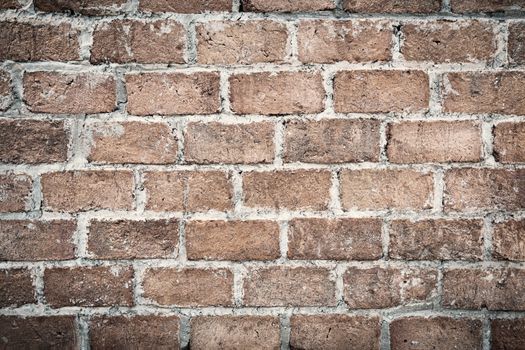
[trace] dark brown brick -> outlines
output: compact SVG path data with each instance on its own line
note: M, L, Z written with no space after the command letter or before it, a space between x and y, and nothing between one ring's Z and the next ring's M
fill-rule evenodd
M494 156L499 162L506 163L512 163L525 162L525 122L504 122L496 124L493 131L494 137Z
M109 15L116 14L123 11L128 0L34 0L35 9L39 11L50 12L69 12L92 16L101 15Z
M4 1L0 2L0 9L20 9L23 5L20 1L16 0L2 0Z
M525 319L521 318L517 318L515 319L496 319L491 321L491 340L492 350L523 350L525 343Z
M0 175L0 212L23 212L29 210L31 205L31 197L33 182L29 176L20 174L7 174L3 175Z
M494 258L501 260L525 261L525 219L516 219L493 224L492 242Z
M525 22L520 22L516 23L509 23L508 46L508 53L511 64L512 63L520 65L525 64Z
M343 0L343 7L346 11L362 13L427 13L438 12L441 7L441 0Z
M16 269L0 269L0 307L16 307L37 302L36 301L35 294L35 289L33 285L33 279L30 270L18 268Z
M217 12L231 12L232 8L232 0L193 0L189 1L171 0L141 0L139 4L139 9L143 11L156 13L161 12L171 12L189 14L194 13Z
M489 12L500 12L518 10L525 10L525 0L451 0L450 5L453 12L462 13Z
M269 0L242 0L242 10L249 12L304 12L319 11L335 9L335 4L333 0L297 0L291 1Z
M10 107L13 101L12 93L11 88L11 78L10 74L6 71L0 69L0 111L4 111Z

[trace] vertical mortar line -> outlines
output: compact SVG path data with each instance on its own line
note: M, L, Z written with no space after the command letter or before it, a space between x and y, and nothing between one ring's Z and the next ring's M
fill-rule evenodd
M88 258L88 236L90 221L84 213L79 213L77 217L77 227L73 237L73 240L76 248L75 253L76 258Z
M186 47L184 57L185 61L189 64L197 64L197 40L196 29L195 18L192 18L183 22L183 24L186 30Z
M281 257L281 259L285 260L287 259L288 251L288 240L289 222L287 221L280 221L278 222L279 226L279 245Z
M442 6L441 11L444 13L450 13L451 11L450 0L443 0L442 2Z
M88 162L88 157L92 144L92 132L89 128L86 122L86 116L85 116L74 119L71 123L72 123L70 130L70 138L68 148L68 166L71 167L76 168L85 166Z
M135 206L135 210L140 213L144 213L146 200L146 195L144 187L144 181L143 174L141 169L135 168L133 171L134 182L135 184L134 188Z
M185 161L184 157L185 147L185 132L188 124L187 120L183 119L184 120L172 121L167 121L177 142L177 157L176 164L183 164Z
M237 213L241 212L243 207L243 186L242 171L236 167L230 172L233 189L234 212Z
M492 62L492 68L506 67L509 65L508 46L508 36L509 32L508 27L508 21L504 20L497 24L495 29L496 31L496 52L494 58Z
M190 317L189 317L185 315L182 315L178 318L180 319L179 340L180 345L180 349L189 349L190 336L191 328L191 322Z
M282 160L284 150L285 126L285 121L279 117L275 122L274 135L274 147L275 151L274 158L274 166L279 167L283 165L283 158Z
M340 307L345 305L344 296L344 281L343 277L346 270L346 266L340 263L337 263L334 272L336 280L335 281L336 299L337 303Z
M130 0L129 8L129 12L133 14L137 13L139 10L139 0Z
M483 238L484 242L483 249L483 260L488 261L492 261L493 246L492 248L493 232L493 219L494 219L492 215L488 215L483 218Z
M392 62L404 62L404 57L401 52L403 44L402 21L396 21L392 22L393 30L392 29L391 50Z
M440 261L438 268L437 283L437 298L434 307L438 310L442 310L443 308L443 283L444 269L444 265L443 261Z
M384 164L388 162L387 147L388 147L389 137L388 132L389 126L389 122L386 120L382 120L380 123L379 131L380 135L380 150L379 161Z
M286 26L288 34L287 48L286 59L290 64L300 64L298 57L298 41L297 37L298 27L298 21L291 20L286 22Z
M229 82L230 74L228 71L222 70L220 72L220 90L221 108L221 112L230 114L232 113L230 103L230 84Z
M386 261L389 260L389 255L390 235L389 231L390 225L390 219L386 217L382 220L381 232L382 252L382 259Z
M281 344L280 348L281 350L285 350L290 349L290 339L291 327L290 325L291 311L287 312L279 315L280 323L280 336Z
M241 0L233 0L232 3L232 13L235 13L240 12L241 8Z
M186 215L182 215L184 216L179 220L178 226L179 234L179 240L177 258L179 261L183 262L187 261L186 246L186 237L185 233L186 223Z
M81 315L77 315L78 327L78 332L80 349L83 350L89 350L90 348L89 333L89 316L80 314Z
M381 321L380 342L380 349L383 350L389 350L391 349L390 340L390 322L382 313Z
M495 165L496 161L494 155L493 145L494 139L493 131L494 127L494 121L489 121L483 120L481 126L483 150L483 156L485 165Z
M35 294L37 305L41 305L45 304L44 287L44 264L42 263L38 263L37 265L33 267L32 271L34 279Z
M133 273L134 271L133 278L132 286L133 300L135 305L139 305L143 304L142 296L143 292L142 284L144 276L145 271L145 267L141 263L136 261L132 261Z
M483 345L482 349L485 350L491 350L491 322L490 317L488 313L485 313L483 320Z
M24 68L19 64L13 64L9 70L10 72L12 92L12 101L11 106L9 110L13 110L22 113L25 105L23 97L24 95L23 79L24 73Z
M243 303L244 293L244 278L247 272L244 266L240 264L234 264L232 269L233 269L234 280L233 283L233 291L234 303L235 307L242 307Z
M42 208L42 204L43 198L41 182L41 175L40 174L33 176L32 181L33 181L32 186L32 190L30 200L30 211L39 212L40 212L41 215Z
M127 111L127 92L125 80L125 75L123 69L115 68L116 84L117 105L117 109L119 112L126 113Z
M343 6L343 0L334 0L335 4L335 6L336 10L340 11L344 11Z
M436 167L433 178L433 188L434 186L432 212L439 213L443 212L444 192L444 171L442 167Z
M87 18L83 20L84 24L81 26L79 38L78 37L79 42L80 58L84 61L89 62L91 54L91 50L93 45L93 35L96 24L95 20Z
M328 69L322 68L324 69L323 74L323 83L325 91L325 107L324 109L325 113L334 113L334 81L336 72L331 70L332 69Z
M341 196L340 183L340 174L341 168L335 168L331 170L331 180L330 195L329 210L331 215L334 216L342 212Z
M441 92L442 94L441 88L443 76L440 73L430 70L428 71L429 83L429 89L430 93L429 100L429 112L433 115L440 115L442 112L442 103Z

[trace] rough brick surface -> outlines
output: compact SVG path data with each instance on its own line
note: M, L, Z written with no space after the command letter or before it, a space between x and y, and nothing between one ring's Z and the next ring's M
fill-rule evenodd
M12 81L10 76L9 73L3 70L0 70L0 111L3 111L9 108L9 107L12 103L12 98L11 85Z
M508 45L509 57L510 61L515 64L525 64L525 22L519 22L517 23L512 23L509 27Z
M39 11L50 12L69 12L92 16L99 15L111 15L120 12L124 7L127 1L125 0L96 0L92 1L78 0L35 0L34 3L35 9Z
M5 0L0 3L0 9L17 9L21 8L23 4L21 3L17 0Z
M453 12L462 13L489 12L500 12L516 10L521 10L525 9L525 0L496 0L498 1L490 0L451 0L450 2L451 8Z
M30 209L31 201L31 197L33 182L29 176L25 175L5 174L7 175L0 175L0 212L23 212Z
M493 229L493 256L497 259L504 260L525 261L525 219L511 220L494 224Z
M33 280L30 270L24 269L0 269L0 284L2 287L0 290L0 307L6 307L21 306L27 304L31 304L36 301Z
M302 12L317 11L330 10L335 8L335 4L333 0L296 0L292 1L288 0L284 1L276 0L241 0L243 11L260 12Z
M438 12L441 7L441 1L437 0L362 0L343 0L343 8L347 11L351 12L366 13L427 13Z
M525 123L520 123L504 122L496 125L493 131L494 137L494 156L499 162L506 163L512 163L525 162Z
M525 343L525 319L521 318L515 319L496 319L491 321L491 333L492 349L497 350L519 350Z
M210 12L230 12L232 9L232 0L194 0L190 1L168 0L142 0L139 4L139 9L148 12L158 13L161 12L171 12L187 14Z

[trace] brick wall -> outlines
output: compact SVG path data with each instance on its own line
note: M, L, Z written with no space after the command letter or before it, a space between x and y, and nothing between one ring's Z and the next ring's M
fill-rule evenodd
M525 349L525 1L519 0L198 0L0 0L0 348L115 348L408 349Z

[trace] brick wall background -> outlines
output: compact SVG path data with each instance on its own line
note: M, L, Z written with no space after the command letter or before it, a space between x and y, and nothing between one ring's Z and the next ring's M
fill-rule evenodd
M525 349L525 23L524 0L236 0L0 0L0 349L39 347L98 349L116 348L267 349Z

